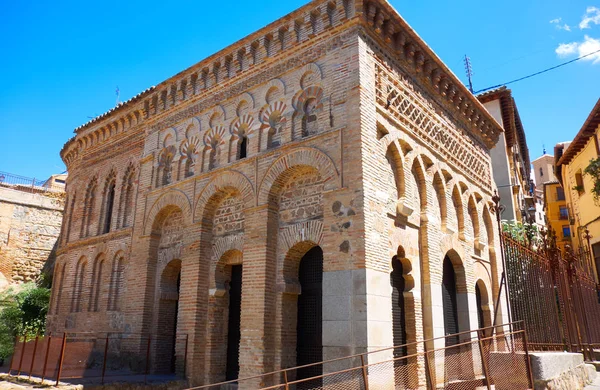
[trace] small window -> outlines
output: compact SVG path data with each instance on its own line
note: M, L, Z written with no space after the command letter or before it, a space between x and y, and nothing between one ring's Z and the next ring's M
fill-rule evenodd
M246 136L242 136L238 144L238 159L243 159L247 157L247 147L248 139Z
M568 218L568 211L567 207L563 206L560 206L559 210L560 214L560 219L563 220L567 220Z
M544 176L543 172L543 168L540 167L539 170L540 176L543 177Z
M575 175L576 188L578 192L583 192L585 191L584 186L584 184L581 170L579 170Z
M566 238L570 238L571 234L570 227L569 225L564 225L562 228L563 234L563 238L568 239Z
M557 187L557 200L565 200L565 196L564 191L562 187Z

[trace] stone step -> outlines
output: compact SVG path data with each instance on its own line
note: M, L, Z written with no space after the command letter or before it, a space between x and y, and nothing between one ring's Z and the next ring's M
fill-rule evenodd
M593 365L594 365L596 369L597 372L600 372L600 361L596 360L589 363Z

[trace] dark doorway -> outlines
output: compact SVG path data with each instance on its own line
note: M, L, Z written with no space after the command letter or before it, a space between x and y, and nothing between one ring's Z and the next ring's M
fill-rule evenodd
M457 304L456 277L454 267L449 257L446 255L443 265L443 276L442 287L443 303L445 336L458 333L459 329L458 323ZM458 343L458 337L456 336L446 338L446 346L454 345Z
M175 374L176 370L176 356L177 334L178 311L179 309L179 298L175 302L175 310L173 314L173 321L174 327L172 344L171 353L170 372ZM179 297L181 280L181 271L177 275L176 285L177 297Z
M299 280L301 287L301 293L298 297L297 308L297 329L296 352L298 366L319 362L323 361L322 333L322 293L323 271L323 252L321 248L317 246L308 251L303 257L300 262L299 271ZM307 378L322 375L322 365L316 365L297 370L297 379ZM315 387L315 381L311 381L310 386Z
M407 355L407 350L405 345L407 342L407 338L405 325L406 321L405 316L405 306L404 297L405 283L402 264L398 258L395 255L392 260L392 272L390 276L390 280L392 288L392 314L393 344L395 347L402 346L401 348L394 348L394 358L402 357ZM406 359L399 360L394 360L395 366L399 364L406 364Z
M239 347L241 336L241 332L240 328L241 322L241 305L242 283L242 265L233 265L231 268L231 279L229 293L229 307L228 326L227 349L226 376L226 380L231 380L238 379L239 371Z
M481 328L480 329L485 327L484 317L484 313L482 305L482 298L481 291L478 283L475 287L476 297L477 314L478 318L478 328Z
M247 154L248 138L244 135L240 138L239 143L239 149L238 156L239 159L243 159L247 157Z

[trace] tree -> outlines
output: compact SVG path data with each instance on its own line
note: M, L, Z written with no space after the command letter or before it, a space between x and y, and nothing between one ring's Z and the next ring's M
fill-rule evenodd
M50 297L50 289L43 287L39 287L33 283L29 283L24 285L17 291L10 289L0 295L0 361L11 355L16 336L24 336L30 338L35 337L36 334L43 334L45 330L46 315L47 315Z

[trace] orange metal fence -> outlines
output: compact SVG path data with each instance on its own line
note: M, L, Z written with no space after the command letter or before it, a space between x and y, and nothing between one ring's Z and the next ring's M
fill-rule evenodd
M488 389L525 389L533 387L531 372L528 355L527 338L524 330L519 328L522 323L495 326L496 332L490 327L434 339L426 340L380 350L277 371L251 377L191 388L199 390L213 390L234 388L243 389L279 389L283 390L320 389L344 390L365 389L435 389L439 388L456 389L472 389L482 386ZM310 367L323 373L317 376L303 377L301 373ZM457 344L446 346L446 340L458 340ZM409 351L400 357L394 354L398 351Z
M171 374L175 377L184 378L188 343L187 335L157 335L110 333L103 334L81 333L66 333L58 335L53 335L17 338L9 369L9 375L25 375L38 377L45 381L55 381L57 385L61 379L97 378L102 383L109 377L122 377L143 376L145 382L148 375L161 374Z

